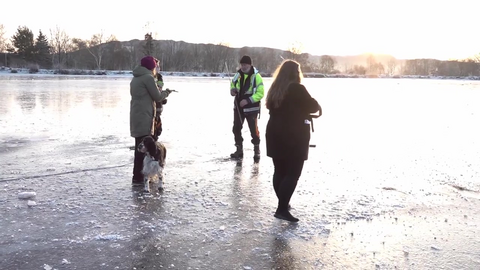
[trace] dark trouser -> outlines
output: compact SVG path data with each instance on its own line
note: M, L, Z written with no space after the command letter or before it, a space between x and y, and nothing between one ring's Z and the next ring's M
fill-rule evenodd
M162 124L161 115L163 111L163 106L161 102L156 102L156 114L154 124L154 132L153 137L155 141L158 141L158 139L162 132Z
M153 137L155 141L158 141L158 139L161 134L163 129L162 128L162 123L160 115L157 115L155 118L154 130L154 134Z
M259 145L260 141L259 132L257 123L257 119L258 113L245 114L242 109L238 110L234 107L234 122L232 130L234 134L235 145L243 146L243 140L242 133L243 123L246 119L252 138L251 142L255 145Z
M302 172L304 161L303 159L277 159L273 158L274 167L273 184L274 189L278 199L278 206L277 211L284 211L288 210L288 205L297 185L298 180Z
M133 174L133 178L132 181L137 182L143 182L143 175L141 171L142 171L143 167L143 161L145 154L138 151L138 147L142 140L142 139L147 136L143 136L139 137L136 137L135 140L134 160Z

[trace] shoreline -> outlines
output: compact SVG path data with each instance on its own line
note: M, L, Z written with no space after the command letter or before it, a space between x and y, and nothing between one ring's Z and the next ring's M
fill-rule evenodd
M0 75L4 74L35 75L51 75L90 76L128 76L132 74L132 71L128 70L91 70L69 69L40 69L33 71L27 68L11 68L2 66L0 69ZM369 75L347 74L333 74L311 73L305 72L307 73L303 73L304 78L343 78L354 79L358 78L363 79L426 79L449 80L474 80L472 81L480 80L480 76L446 76L424 75L395 75L391 76L387 75ZM163 75L171 76L188 77L230 77L234 76L234 73L215 72L186 72L166 71L162 71ZM271 78L273 74L269 73L259 73L265 78Z

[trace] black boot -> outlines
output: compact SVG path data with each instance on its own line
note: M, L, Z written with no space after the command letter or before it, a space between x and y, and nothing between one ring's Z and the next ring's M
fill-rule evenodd
M254 145L254 160L259 160L260 158L260 149L259 145Z
M135 186L140 186L144 184L144 180L143 175L134 175L132 178L132 185Z
M288 210L280 211L277 210L273 217L275 217L279 219L286 220L292 222L298 222L299 220L299 219L291 215L291 214Z
M236 145L236 151L230 155L232 159L233 158L234 158L238 159L243 158L243 146L241 145Z

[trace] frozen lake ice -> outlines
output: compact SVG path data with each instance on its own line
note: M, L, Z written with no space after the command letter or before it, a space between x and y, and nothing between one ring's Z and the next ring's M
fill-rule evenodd
M261 142L262 159L255 165L247 125L244 129L246 156L242 163L227 159L233 149L233 100L228 93L228 78L165 77L166 87L180 91L170 95L162 116L164 129L161 139L168 148L164 193L145 194L130 185L133 160L133 140L129 135L129 76L68 76L0 74L0 212L0 264L10 269L140 269L391 269L460 268L474 269L480 267L479 213L480 195L480 130L477 126L480 121L480 83L475 81L402 79L305 79L304 84L321 105L325 114L315 122L311 143L318 145L311 149L296 191L292 198L293 212L301 221L295 226L273 218L277 201L270 183L274 167ZM263 140L268 112L264 107L258 125ZM17 198L21 192L36 192L35 196L27 200ZM265 78L267 90L272 79Z

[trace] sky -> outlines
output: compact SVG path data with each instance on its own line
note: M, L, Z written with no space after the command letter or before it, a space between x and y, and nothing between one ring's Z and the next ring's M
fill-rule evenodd
M36 38L40 29L49 38L50 30L61 29L71 37L89 39L92 35L103 32L106 36L114 35L120 40L142 39L147 32L152 32L155 38L198 43L223 43L233 47L253 46L277 48L286 50L293 45L300 48L305 52L316 55L353 55L365 53L390 54L398 59L419 58L433 58L441 60L468 58L480 53L480 36L478 32L478 13L480 1L470 0L442 1L418 0L328 0L298 0L294 1L276 0L245 0L240 2L219 0L189 1L151 1L150 7L143 2L135 7L131 2L87 0L79 1L74 3L56 0L24 0L19 8L18 2L10 1L0 4L0 24L5 25L7 38L13 36L19 26L25 26L32 30Z

